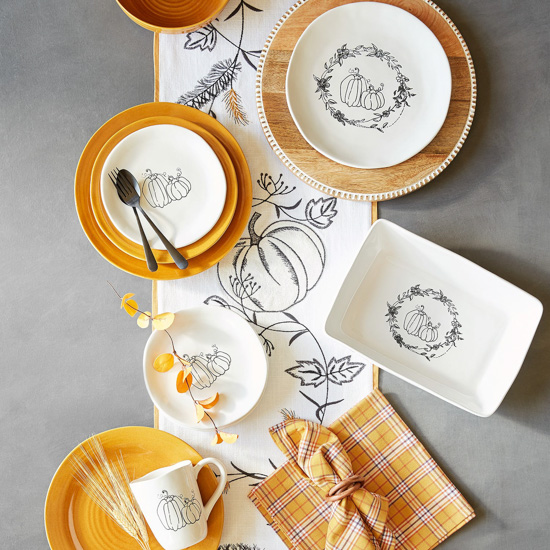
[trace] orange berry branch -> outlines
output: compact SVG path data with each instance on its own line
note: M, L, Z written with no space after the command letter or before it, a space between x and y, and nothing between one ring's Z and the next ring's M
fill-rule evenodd
M194 397L191 388L193 381L193 371L191 363L180 356L176 351L174 341L168 330L173 323L176 315L170 311L153 316L149 311L140 310L136 301L132 299L135 294L127 293L122 297L110 282L109 283L121 301L121 308L133 318L138 312L137 325L141 328L147 328L151 322L153 330L163 330L168 336L171 342L172 351L158 355L155 359L152 366L158 373L165 373L172 369L177 359L181 367L176 379L176 389L178 393L188 393L194 404L195 409L196 421L201 423L205 418L210 421L215 431L215 435L211 444L215 445L223 442L234 443L239 435L220 431L217 426L213 417L208 411L218 403L220 397L218 392L208 398L200 400Z

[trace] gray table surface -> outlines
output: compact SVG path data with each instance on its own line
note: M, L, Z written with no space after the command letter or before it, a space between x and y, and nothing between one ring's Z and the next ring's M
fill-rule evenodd
M106 281L111 281L121 290L134 292L144 305L150 302L151 284L116 270L92 249L80 227L74 207L73 175L85 142L102 123L121 110L153 99L152 34L129 21L113 0L1 0L0 5L0 198L0 284L3 310L0 319L2 379L0 383L0 546L5 549L47 549L48 545L43 528L43 505L50 479L67 452L92 433L123 425L152 425L153 411L141 378L141 355L146 335L118 310L118 302ZM478 75L479 99L473 129L457 159L434 182L408 196L380 205L380 215L457 252L532 293L550 307L550 194L549 190L550 146L550 4L545 0L443 0L439 3L461 30L471 50ZM381 375L381 389L474 507L478 517L441 546L449 550L547 550L550 546L550 422L549 315L545 313L533 344L515 384L497 412L488 419L477 418L386 374Z

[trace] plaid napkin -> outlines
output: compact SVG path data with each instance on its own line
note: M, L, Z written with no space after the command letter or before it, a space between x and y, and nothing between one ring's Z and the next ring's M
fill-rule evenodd
M428 550L436 546L475 516L474 511L380 392L375 390L334 422L329 429L309 421L291 419L277 425L270 430L272 438L289 460L250 492L249 497L289 548L343 550L357 548L364 550ZM354 474L364 476L363 488L338 502L324 500L332 486Z

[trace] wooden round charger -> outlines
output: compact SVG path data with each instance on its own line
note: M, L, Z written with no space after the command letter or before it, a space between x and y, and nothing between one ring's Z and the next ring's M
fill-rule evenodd
M420 152L413 157L395 166L378 169L358 169L334 162L312 148L302 136L294 123L287 105L285 90L286 74L291 55L298 40L306 28L320 15L333 8L357 0L300 0L284 14L270 34L262 53L257 73L256 96L260 120L265 134L272 148L288 168L308 184L328 194L351 200L383 201L412 192L429 182L445 169L457 154L465 140L470 129L474 114L476 101L476 83L474 67L468 48L457 28L442 10L429 0L377 0L407 10L430 28L442 45L448 57L452 75L452 94L447 118L437 136Z

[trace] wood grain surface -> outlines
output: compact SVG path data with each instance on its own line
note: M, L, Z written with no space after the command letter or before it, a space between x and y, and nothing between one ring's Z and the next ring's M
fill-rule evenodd
M288 64L294 47L305 29L320 15L332 8L352 2L356 0L300 0L282 18L272 32L264 48L258 70L256 94L260 119L268 141L283 162L296 174L307 183L329 194L352 200L382 201L406 194L428 183L449 164L459 151L469 131L474 114L476 98L476 83L473 63L467 47L458 30L449 18L432 2L424 0L377 0L405 9L426 24L440 41L449 59L452 77L452 92L449 110L445 123L435 138L419 153L407 161L391 167L378 169L358 169L334 162L313 149L302 136L294 123L288 108L285 93L285 82Z

